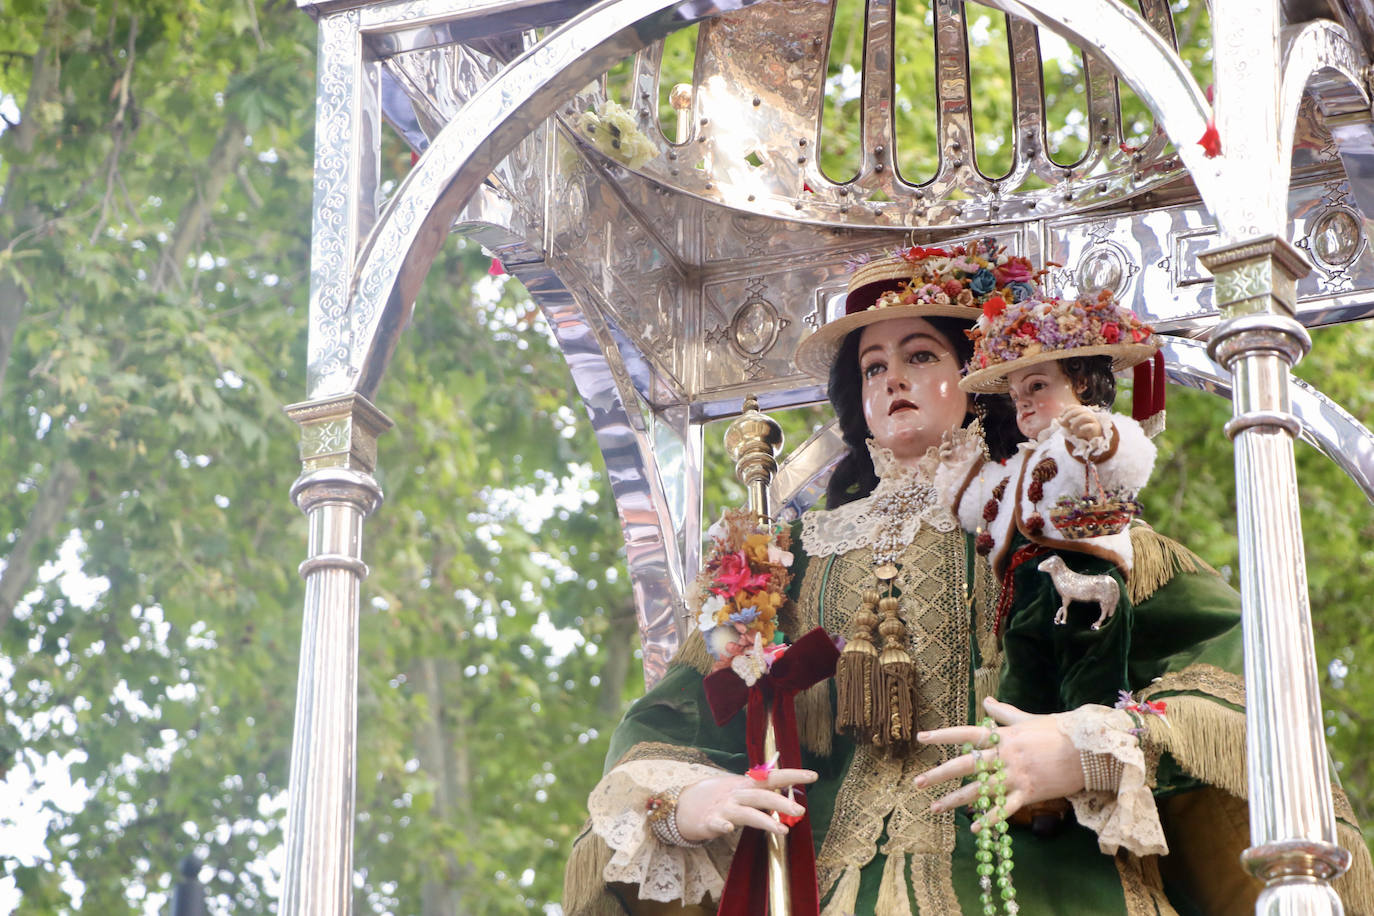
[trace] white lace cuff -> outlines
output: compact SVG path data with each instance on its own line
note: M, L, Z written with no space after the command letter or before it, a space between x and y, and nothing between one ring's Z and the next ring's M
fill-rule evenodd
M588 804L593 830L614 852L602 875L606 881L638 885L640 899L697 904L708 894L719 899L738 837L735 833L699 846L679 846L662 843L650 826L646 805L651 796L690 785L706 778L719 775L724 771L703 765L677 761L643 759L623 763L606 774L591 792Z
M1109 451L1114 437L1114 427L1112 415L1108 410L1093 411L1101 426L1101 434L1089 439L1083 439L1072 435L1064 428L1064 437L1067 450L1075 457L1084 460L1097 460Z
M1098 833L1100 851L1113 856L1122 847L1137 855L1167 854L1168 850L1153 794L1146 782L1145 760L1137 737L1131 733L1135 723L1125 711L1097 705L1086 705L1057 717L1060 730L1080 752L1109 756L1120 763L1120 775L1115 792L1086 790L1070 797L1077 821Z

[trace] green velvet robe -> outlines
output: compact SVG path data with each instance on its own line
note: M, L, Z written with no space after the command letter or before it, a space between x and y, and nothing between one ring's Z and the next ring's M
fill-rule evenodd
M977 721L977 701L1001 680L1000 698L1034 711L1061 711L1089 701L1110 706L1118 688L1169 704L1169 726L1151 720L1142 739L1172 856L1139 858L1123 850L1112 857L1099 851L1096 834L1070 820L1056 836L1042 839L1013 826L1015 881L1023 915L1060 914L1251 914L1258 884L1241 870L1237 855L1248 843L1245 815L1243 690L1238 595L1186 550L1145 528L1135 534L1138 581L1123 583L1120 616L1091 652L1075 651L1073 631L1048 623L1059 603L1046 574L1027 564L1017 584L1028 596L1006 628L1005 660L991 630L997 589L962 532L927 533L926 554L903 557L924 570L925 578L909 583L903 611L917 632L912 651L920 666L949 675L924 679L921 729ZM937 916L982 913L968 816L962 811L940 818L922 814L933 796L917 799L910 778L955 751L926 748L924 760L887 758L833 732L833 687L829 682L798 698L804 762L821 776L807 793L826 915ZM715 725L701 687L711 660L695 634L657 685L631 707L612 739L606 767L637 756L679 756L738 773L746 769L743 713L722 727ZM793 591L797 604L782 622L788 635L799 635L816 624L843 633L856 601L845 600L872 569L866 550L812 559L797 550ZM639 902L633 886L605 884L599 876L611 853L590 829L580 837L569 864L565 908L571 916L608 916L613 913L708 912L712 910ZM1346 896L1348 913L1372 913L1367 851L1362 845L1360 893ZM1055 691L1048 673L1068 662L1077 672ZM1090 558L1082 558L1080 572L1101 572ZM888 851L896 851L898 867L888 867ZM945 652L940 641L959 641Z

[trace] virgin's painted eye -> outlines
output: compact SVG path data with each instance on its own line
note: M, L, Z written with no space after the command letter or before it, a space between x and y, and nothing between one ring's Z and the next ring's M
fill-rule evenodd
M870 379L881 373L885 367L881 362L874 362L863 368L862 373L864 380Z
M916 363L932 363L939 361L939 355L933 351L929 350L918 350L909 355L909 362Z

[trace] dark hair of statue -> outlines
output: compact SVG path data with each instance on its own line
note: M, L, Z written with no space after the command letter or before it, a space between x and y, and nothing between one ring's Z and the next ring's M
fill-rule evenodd
M863 328L858 328L846 336L831 367L827 392L835 412L846 451L832 472L827 488L827 506L832 509L871 494L878 481L867 445L870 434L863 411L862 398L862 375L859 368L859 343ZM967 363L972 353L972 346L965 333L970 323L958 318L933 317L925 319L947 342L961 367ZM964 420L965 425L974 418L971 411Z
M1017 427L1015 409L1008 394L978 395L973 404L983 428L989 456L993 461L1002 461L1014 455L1019 444L1027 439ZM1111 367L1111 357L1105 355L1072 357L1059 361L1059 365L1070 382L1080 403L1088 406L1109 409L1113 406L1116 394L1116 383Z

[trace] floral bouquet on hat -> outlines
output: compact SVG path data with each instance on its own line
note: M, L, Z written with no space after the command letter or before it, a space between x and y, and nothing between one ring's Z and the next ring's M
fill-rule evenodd
M970 385L965 388L976 392L1006 390L1005 374L1011 365L1026 366L1033 363L1077 355L1111 355L1116 371L1137 364L1159 349L1152 330L1130 310L1119 305L1110 291L1103 290L1094 298L1063 300L1041 294L1010 303L999 296L989 297L973 327L966 332L974 345L974 355L968 367Z
M782 526L760 526L749 509L728 509L708 531L713 547L689 593L689 600L696 609L696 622L719 669L731 666L734 659L747 655L764 670L781 646L774 650L779 611L790 601L786 594L793 560L788 529Z
M894 251L891 257L910 266L911 275L899 288L887 290L878 296L874 306L878 308L902 305L976 306L995 296L1017 302L1032 297L1045 270L1035 270L1027 258L1007 254L1005 247L989 238L949 249L915 246Z

